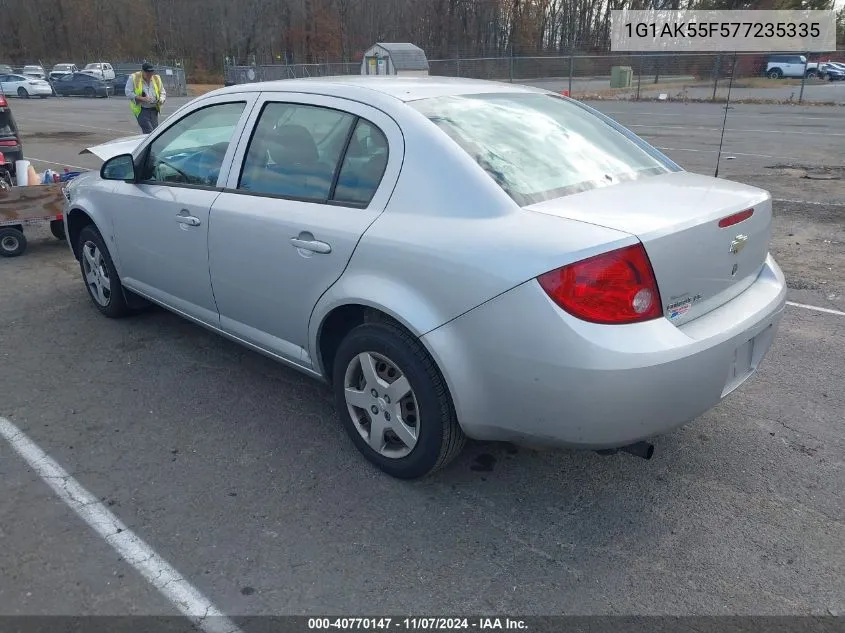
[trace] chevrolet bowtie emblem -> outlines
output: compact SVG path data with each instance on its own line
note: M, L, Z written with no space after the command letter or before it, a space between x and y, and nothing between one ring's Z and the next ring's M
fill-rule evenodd
M748 235L739 234L732 240L730 248L730 253L737 255L742 251L745 246L748 239Z

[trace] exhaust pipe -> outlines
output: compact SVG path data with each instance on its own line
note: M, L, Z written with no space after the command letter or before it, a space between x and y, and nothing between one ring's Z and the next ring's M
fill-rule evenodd
M652 457L654 452L654 445L648 442L638 442L627 446L621 447L620 450L645 459L649 461Z
M641 441L633 444L617 448L597 450L596 452L601 455L612 455L620 451L626 452L635 456L648 460L652 458L654 451L654 445L648 442Z

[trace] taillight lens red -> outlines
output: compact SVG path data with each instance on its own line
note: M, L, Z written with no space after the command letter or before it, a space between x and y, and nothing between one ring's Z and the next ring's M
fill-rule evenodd
M6 96L0 95L0 107L7 107L8 105L8 103L5 97Z
M555 303L578 319L600 324L625 324L645 321L661 317L662 311L659 291L650 261L642 244L636 244L586 259L546 273L538 277L539 284Z
M0 140L0 146L9 147L16 147L18 144L18 142L14 140Z

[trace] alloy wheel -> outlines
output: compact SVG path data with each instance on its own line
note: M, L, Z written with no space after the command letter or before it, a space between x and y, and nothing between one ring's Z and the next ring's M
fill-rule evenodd
M92 297L99 305L104 307L108 306L111 299L111 284L104 258L102 253L96 244L91 241L86 241L83 246L83 265L85 280Z

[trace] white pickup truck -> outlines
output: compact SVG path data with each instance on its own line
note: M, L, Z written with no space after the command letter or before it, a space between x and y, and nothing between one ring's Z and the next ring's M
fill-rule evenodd
M105 81L113 81L115 78L115 72L111 64L99 62L101 63L88 63L81 72L87 74L94 76Z
M818 62L807 62L806 56L798 54L785 54L783 55L773 55L768 58L767 64L765 70L765 75L773 79L786 78L800 78L805 75L808 78L816 78L819 74Z

